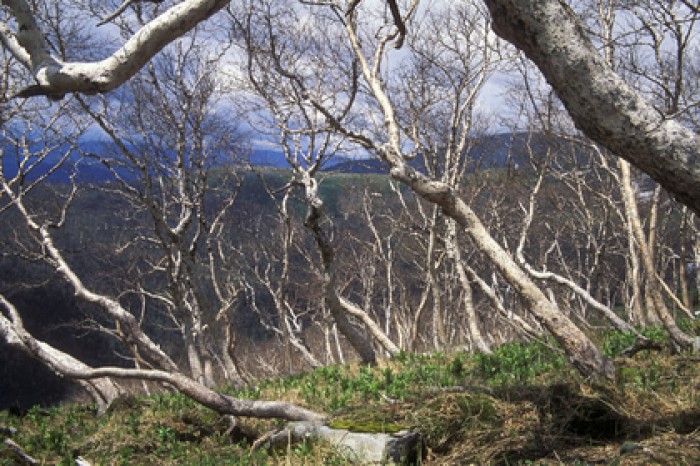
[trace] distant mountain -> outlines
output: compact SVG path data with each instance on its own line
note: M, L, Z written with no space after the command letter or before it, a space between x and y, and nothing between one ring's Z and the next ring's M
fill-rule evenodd
M280 150L266 149L254 148L248 157L248 161L255 166L263 166L281 168L287 168L289 166L282 151Z
M48 175L47 180L55 182L67 182L72 179L81 182L97 182L114 178L109 170L96 159L82 157L78 151L72 150L68 144L64 144L51 148L45 156L40 157L45 151L40 147L30 148L30 152L37 155L26 160L23 151L6 141L0 141L0 147L2 151L2 167L5 177L15 177L19 171L22 163L22 170L25 174L25 180L29 182ZM66 156L65 160L61 161Z
M53 170L48 180L59 182L66 182L72 178L80 182L101 182L113 179L111 172L101 161L115 158L119 152L113 142L99 140L86 140L79 143L79 150L95 157L82 157L79 151L72 151L66 161L59 168L53 168L69 148L67 145L56 147L42 160L38 161L27 177L29 182ZM543 153L547 143L544 136L521 133L503 133L480 138L464 156L468 159L468 171L511 167L515 168L527 166L529 157L526 147L528 143L535 148L535 152ZM325 171L352 173L388 173L388 168L376 158L355 158L338 154L324 167ZM254 148L250 154L248 161L256 166L287 168L288 164L282 151L271 148ZM5 176L12 177L17 173L21 152L7 142L0 141L0 147L3 151L2 163ZM420 155L410 163L418 170L423 170L424 162ZM127 179L134 177L125 169L120 169L119 174Z
M382 172L386 173L387 169L383 168L382 163L374 159L366 159L352 158L341 155L336 155L327 162L323 168L324 171L333 171L353 173L375 173ZM248 156L248 161L255 166L262 166L280 168L290 168L282 150L254 148Z
M367 173L388 173L388 169L386 165L376 158L370 159L356 159L346 158L341 156L331 161L331 163L323 170L331 172L352 173L360 174Z
M526 147L529 139L532 145L534 140L525 133L503 133L481 137L475 142L467 153L463 155L467 160L467 172L489 169L525 166L529 156ZM361 159L339 156L332 161L326 169L328 171L354 173L388 173L387 165L376 159ZM419 155L409 163L419 171L425 171L425 163L422 155ZM534 141L535 146L541 145L542 141Z

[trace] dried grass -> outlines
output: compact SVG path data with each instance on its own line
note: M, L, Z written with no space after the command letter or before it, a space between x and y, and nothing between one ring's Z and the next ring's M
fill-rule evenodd
M478 464L516 464L529 460L537 464L685 464L689 465L700 464L700 411L698 362L659 354L653 361L641 359L627 361L626 366L634 369L631 374L649 374L652 365L653 387L644 386L648 381L640 379L626 380L623 376L619 384L594 384L581 380L549 385L534 385L496 389L488 397L496 410L488 422L477 414L467 421L455 406L456 395L439 396L427 401L424 409L415 410L420 422L428 432L429 448L424 465Z

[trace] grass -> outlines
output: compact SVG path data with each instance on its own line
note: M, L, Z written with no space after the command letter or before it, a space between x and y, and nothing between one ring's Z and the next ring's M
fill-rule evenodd
M290 377L260 381L256 386L232 393L244 398L289 400L331 414L331 426L355 431L390 432L410 427L421 432L424 440L424 464L599 464L696 464L700 458L700 360L691 356L644 352L620 362L618 382L604 385L580 378L549 342L506 344L489 355L454 354L402 355L373 366L331 366ZM0 425L18 429L12 439L43 464L72 465L79 455L96 465L159 464L310 464L349 464L349 459L327 445L306 442L273 451L251 448L254 441L266 432L283 424L279 421L241 420L237 425L178 394L164 393L148 397L130 397L117 401L103 417L96 417L92 406L80 405L32 409L25 413L0 412ZM622 334L606 335L606 352L615 356L629 337ZM11 452L0 446L0 465L16 464ZM657 330L650 330L649 337L664 338Z

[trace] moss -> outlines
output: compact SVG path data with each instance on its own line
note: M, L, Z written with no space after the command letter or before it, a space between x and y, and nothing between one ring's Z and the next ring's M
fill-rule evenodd
M409 426L396 423L388 423L372 420L361 420L340 419L329 422L329 427L336 429L344 429L351 432L366 433L384 433L393 434L408 429Z
M366 433L385 433L392 434L407 429L411 426L404 421L400 406L382 406L368 405L351 409L336 413L329 423L329 427L337 429L344 429L351 432Z

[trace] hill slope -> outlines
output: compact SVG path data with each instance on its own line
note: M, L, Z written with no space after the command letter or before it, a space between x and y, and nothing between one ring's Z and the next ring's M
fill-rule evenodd
M381 431L394 425L418 430L424 438L423 464L514 464L523 462L541 464L650 464L695 464L700 455L700 396L695 388L700 380L697 359L661 354L637 356L627 360L616 385L598 385L579 378L548 343L516 344L503 345L493 355L453 354L401 356L373 367L331 366L287 378L262 381L236 393L239 397L291 400L332 414L329 425L364 431ZM77 455L97 464L350 464L349 458L325 445L306 442L277 451L252 448L258 438L279 424L270 421L240 420L236 425L198 406L179 394L161 394L144 398L128 398L116 404L104 417L97 419L89 406L75 405L49 409L33 409L23 414L0 411L0 425L18 429L12 439L42 463L72 464ZM604 345L612 355L630 341L630 335L609 334ZM15 454L7 448L0 450L0 464L14 464Z

